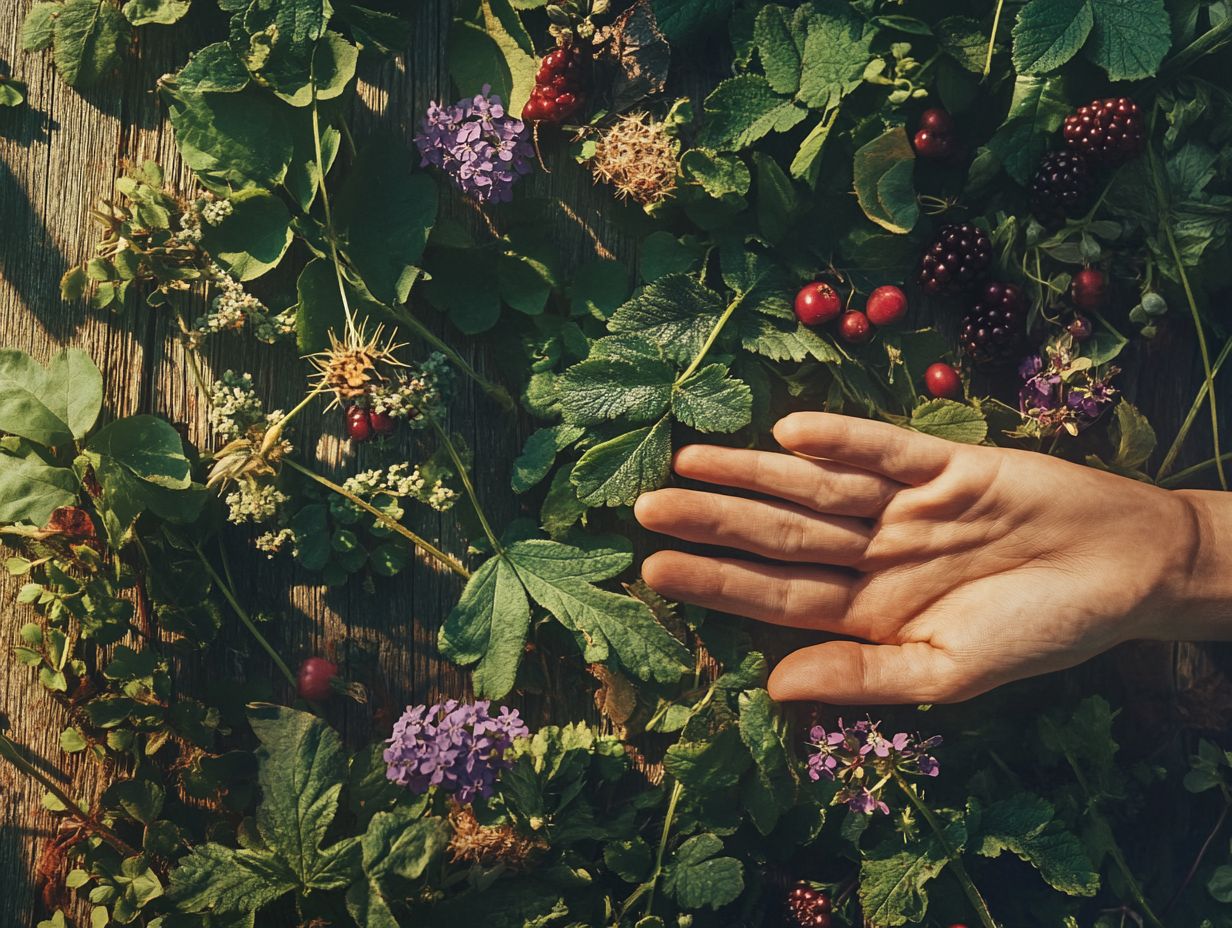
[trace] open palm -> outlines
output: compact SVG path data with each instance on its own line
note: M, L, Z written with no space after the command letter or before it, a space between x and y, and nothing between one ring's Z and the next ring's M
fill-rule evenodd
M1202 518L1188 496L1042 455L1006 449L957 444L890 425L824 413L796 413L778 421L773 434L788 454L697 445L679 450L673 468L683 477L762 494L762 500L671 487L641 496L634 512L645 527L683 539L748 552L759 560L660 551L644 561L643 578L665 596L765 621L842 636L795 652L778 664L770 680L771 695L780 700L807 699L838 703L944 702L965 699L1010 680L1071 666L1129 638L1167 636L1165 618L1182 604L1177 586L1197 555Z

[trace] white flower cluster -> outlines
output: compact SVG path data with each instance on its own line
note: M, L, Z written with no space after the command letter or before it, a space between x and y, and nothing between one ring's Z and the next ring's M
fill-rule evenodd
M453 506L458 494L440 479L430 482L422 474L418 467L405 462L392 464L388 469L377 469L361 472L347 479L344 484L345 489L362 499L371 500L377 496L384 495L394 499L413 498L438 511L444 511ZM343 501L338 501L343 505L352 505Z
M197 320L193 334L199 338L212 333L228 330L240 330L248 323L256 339L270 344L295 332L295 310L289 309L275 314L258 298L245 290L242 284L215 262L211 261L207 266L206 275L217 286L218 291L211 302L211 312Z
M227 441L240 437L257 425L266 430L282 417L281 411L266 413L262 402L256 393L251 375L227 370L210 387L210 405L209 420L215 434Z
M200 216L205 223L212 226L218 226L235 211L229 200L219 199L212 194L207 194L205 203L200 209Z
M289 545L292 556L298 555L297 537L291 528L283 528L275 531L268 531L256 537L254 544L257 549L266 554L267 558L272 559L275 554L281 551Z
M409 373L401 373L393 380L373 386L369 392L371 407L375 412L387 414L406 423L412 428L423 428L439 415L445 404L444 392L452 372L447 360L443 354L435 352Z
M260 523L268 521L276 516L280 507L287 502L287 495L271 484L257 484L243 481L224 500L229 509L228 520L233 523L240 524L247 522Z

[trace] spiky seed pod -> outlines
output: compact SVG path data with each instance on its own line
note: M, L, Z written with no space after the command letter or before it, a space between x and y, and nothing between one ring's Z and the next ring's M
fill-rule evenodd
M382 342L383 327L378 326L370 336L363 326L348 332L343 340L330 331L330 348L308 357L317 371L319 387L333 392L334 396L329 408L355 401L367 395L372 385L384 379L379 366L404 367L395 357L395 353L402 345L391 339Z
M662 122L655 121L647 113L622 115L600 138L590 164L593 175L599 180L611 184L622 198L633 199L647 208L670 197L675 188L677 169L677 144Z
M448 817L453 831L448 847L450 856L454 862L479 864L486 867L502 864L513 871L522 870L531 864L547 846L542 840L525 837L508 825L489 827L480 824L469 806L455 808Z

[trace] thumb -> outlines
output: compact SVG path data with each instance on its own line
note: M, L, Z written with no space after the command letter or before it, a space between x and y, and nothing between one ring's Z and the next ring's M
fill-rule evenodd
M957 701L974 694L958 674L951 657L926 642L914 642L901 645L864 644L850 641L832 641L793 652L778 663L770 677L768 685L769 694L777 701L816 701L841 705L864 704L925 704Z

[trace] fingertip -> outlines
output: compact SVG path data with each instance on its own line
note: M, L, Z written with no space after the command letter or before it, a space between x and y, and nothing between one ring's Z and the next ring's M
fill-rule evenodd
M641 568L641 576L645 583L657 592L662 593L667 584L670 573L668 569L671 553L663 551L653 553L644 559Z
M672 468L677 474L685 475L704 453L705 445L690 444L681 447L673 455Z
M815 412L794 412L778 420L773 427L773 434L777 442L783 447L790 450L797 450L815 436L816 431L821 424L824 414Z
M808 685L806 677L801 675L799 665L803 652L798 651L784 657L771 672L767 684L767 690L771 698L777 702L785 702L815 700L819 698L816 687Z
M633 508L633 513L637 521L644 527L650 527L647 522L653 519L655 504L653 497L657 491L652 491L643 494L636 499Z

